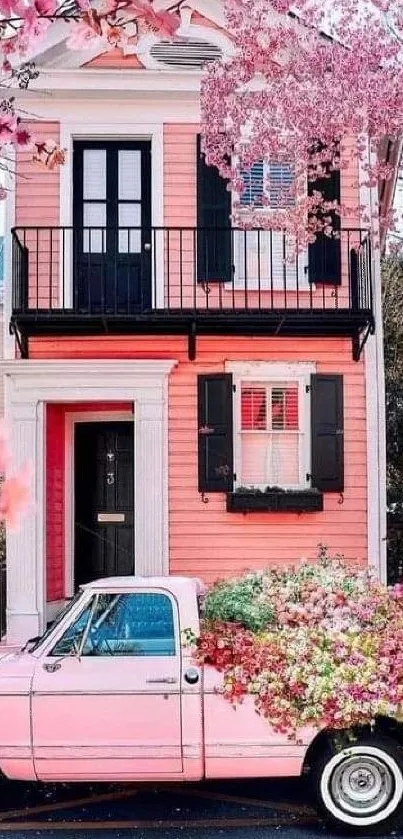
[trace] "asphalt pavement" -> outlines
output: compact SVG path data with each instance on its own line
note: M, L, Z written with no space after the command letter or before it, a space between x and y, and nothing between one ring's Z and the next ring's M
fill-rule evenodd
M124 839L135 834L137 839L177 839L259 839L270 839L281 836L285 839L314 839L331 836L310 805L306 779L223 782L184 786L178 785L97 785L71 784L49 785L2 781L0 785L0 839L8 839L11 832L16 839L38 836L89 839ZM403 837L403 830L395 836Z

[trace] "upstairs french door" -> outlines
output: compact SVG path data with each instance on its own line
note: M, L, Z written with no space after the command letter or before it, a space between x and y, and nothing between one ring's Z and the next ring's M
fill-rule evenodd
M143 311L151 306L151 144L147 142L75 142L74 147L74 208L73 234L74 248L74 305L76 310L87 313L107 313L128 314Z

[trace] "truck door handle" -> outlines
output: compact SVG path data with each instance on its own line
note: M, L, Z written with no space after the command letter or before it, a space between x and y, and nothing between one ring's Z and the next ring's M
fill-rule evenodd
M61 669L61 664L58 660L54 662L45 662L43 665L43 669L49 673L53 673L60 669Z
M146 683L151 684L177 684L177 679L173 677L162 677L160 678L154 678L148 679L147 678Z
M184 677L185 680L188 684L193 685L197 684L199 680L199 673L197 669L192 667L185 672Z

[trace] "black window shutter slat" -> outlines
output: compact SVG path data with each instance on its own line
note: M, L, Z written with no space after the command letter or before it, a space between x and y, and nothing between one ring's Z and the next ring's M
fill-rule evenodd
M199 492L230 492L233 488L233 399L232 378L231 374L198 375L198 482Z
M343 375L318 374L311 377L311 421L312 449L311 453L312 461L312 486L323 492L343 492L344 488L344 419L343 396Z
M216 167L207 165L201 151L200 134L197 139L197 280L204 283L215 282L230 282L233 276L232 269L232 238L230 222L231 210L231 194L227 188L227 181L221 177Z
M308 246L309 254L309 281L313 283L337 285L341 285L341 242L340 237L328 236L322 233L318 233L315 242ZM330 176L318 179L314 181L308 181L308 195L312 195L314 191L320 192L326 201L335 201L340 202L340 170L331 171L329 167ZM339 214L331 213L333 231L340 231L341 223Z

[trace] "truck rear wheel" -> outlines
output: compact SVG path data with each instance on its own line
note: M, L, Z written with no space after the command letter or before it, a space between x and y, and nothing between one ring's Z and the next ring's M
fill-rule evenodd
M394 741L384 737L369 736L338 750L331 744L327 754L319 758L312 768L315 797L319 811L332 828L336 828L339 832L372 835L384 834L398 824L402 818L403 804L403 768L402 751Z

